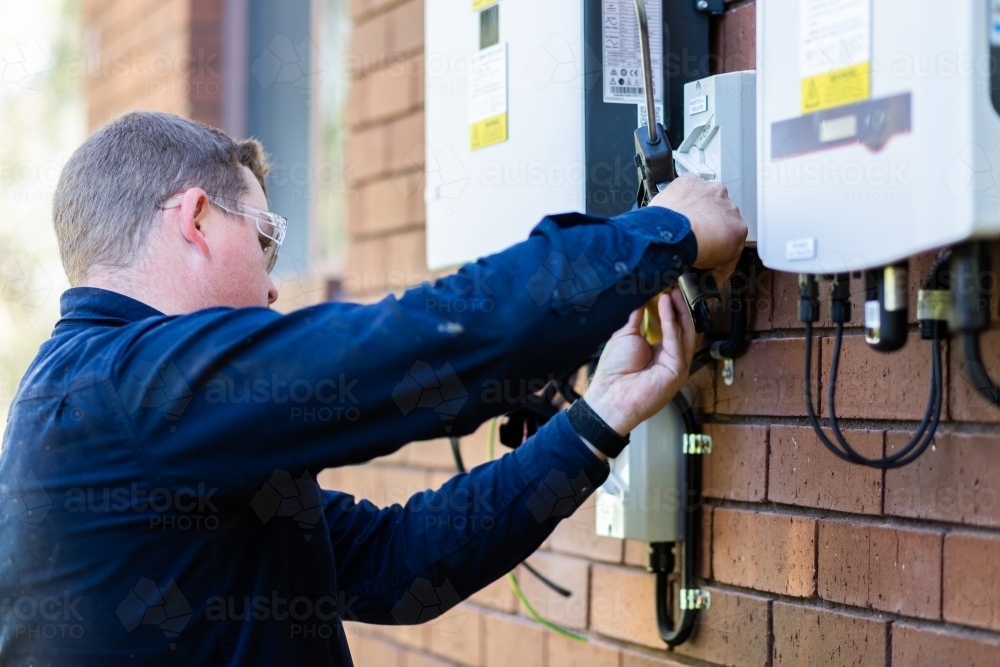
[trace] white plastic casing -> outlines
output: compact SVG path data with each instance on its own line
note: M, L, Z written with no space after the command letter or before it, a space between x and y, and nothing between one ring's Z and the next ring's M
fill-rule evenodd
M684 90L684 141L674 153L677 175L691 172L708 180L723 183L749 226L748 243L756 243L757 192L756 113L756 71L744 71L717 75L686 84Z
M766 267L797 273L832 273L878 267L922 252L976 237L1000 234L1000 120L990 100L990 13L993 3L986 0L921 1L905 0L870 0L871 101L911 94L910 132L896 134L875 150L858 142L774 158L774 124L803 116L800 25L802 7L810 0L757 0L758 133L759 174L758 251ZM862 113L847 112L826 117L832 123L826 141L853 122L860 126L870 119ZM812 133L810 140L822 144L823 132ZM849 4L850 0L832 0L826 7Z
M673 405L669 405L653 417L639 425L630 433L630 442L618 457L609 461L611 473L608 479L596 492L596 533L600 536L632 539L647 542L682 541L684 525L682 471L684 429L682 420Z
M394 179L414 197L426 197L427 265L432 269L451 267L500 250L525 239L532 228L546 215L585 209L583 5L579 0L504 0L499 3L499 41L507 43L508 141L471 151L468 109L469 63L479 48L479 15L468 1L427 0L425 14L426 107L425 181L419 186L411 183L411 175Z

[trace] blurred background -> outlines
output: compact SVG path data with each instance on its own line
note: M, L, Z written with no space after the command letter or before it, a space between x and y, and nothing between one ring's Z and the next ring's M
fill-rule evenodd
M348 78L345 51L351 25L344 0L127 0L33 0L0 2L0 198L4 208L0 220L0 407L4 420L22 374L59 316L59 294L68 287L51 222L51 200L63 164L75 148L98 126L133 108L168 111L218 127L235 137L258 136L271 154L274 168L269 179L271 207L291 220L288 235L275 274L281 297L278 306L284 311L342 295L347 206L358 201L358 191L346 176L343 158L343 121Z

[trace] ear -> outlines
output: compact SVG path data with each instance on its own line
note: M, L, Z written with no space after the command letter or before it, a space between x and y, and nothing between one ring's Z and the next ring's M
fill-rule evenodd
M205 191L200 188L195 187L187 190L184 194L179 209L180 216L178 221L179 229L184 239L195 246L199 252L207 258L210 254L209 245L205 235L204 224L210 212L209 202Z

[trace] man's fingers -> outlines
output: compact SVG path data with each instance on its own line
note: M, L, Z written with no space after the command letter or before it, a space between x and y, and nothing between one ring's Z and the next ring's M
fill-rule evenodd
M674 290L670 295L670 305L672 310L676 313L680 331L680 338L683 348L684 357L689 367L694 357L694 350L696 342L696 335L694 329L694 323L691 319L691 313L688 309L687 304L680 290Z

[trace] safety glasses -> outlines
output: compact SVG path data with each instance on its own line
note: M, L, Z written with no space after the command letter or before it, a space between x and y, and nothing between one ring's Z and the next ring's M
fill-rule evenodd
M234 198L215 194L207 194L210 202L220 209L230 214L244 217L253 220L258 232L258 239L264 256L267 273L270 273L274 266L287 229L287 219L272 212L262 210L249 206Z

